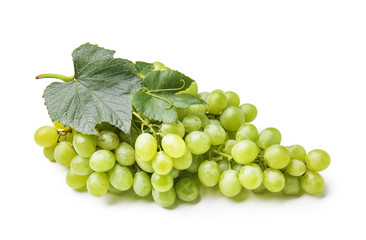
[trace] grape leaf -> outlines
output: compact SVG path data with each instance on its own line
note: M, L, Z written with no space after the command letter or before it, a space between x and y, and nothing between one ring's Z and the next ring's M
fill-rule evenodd
M201 99L189 94L175 94L178 92L186 89L192 84L193 80L178 71L166 70L164 71L154 71L147 74L143 82L144 85L149 91L137 91L133 97L133 104L137 111L142 113L146 116L151 119L168 123L177 123L178 119L176 111L171 107L186 108L194 104L205 104L205 102Z
M105 122L114 125L129 135L132 117L132 93L142 87L142 80L132 70L128 60L113 58L115 51L102 48L98 46L87 43L74 50L73 54L74 68L74 80L67 82L55 82L49 85L45 90L43 96L50 116L53 121L58 121L66 126L70 126L80 132L87 134L97 134L95 126L100 123Z
M154 65L151 63L149 63L138 61L135 63L130 62L130 66L136 74L143 78L149 73L153 71L154 71Z

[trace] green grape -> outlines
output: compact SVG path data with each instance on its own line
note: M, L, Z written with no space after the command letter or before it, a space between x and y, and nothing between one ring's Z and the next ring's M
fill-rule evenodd
M89 164L92 169L96 172L106 172L113 168L113 165L114 167L116 161L115 156L112 151L102 149L93 153L89 160Z
M86 158L79 155L76 155L72 160L70 166L71 172L78 175L88 175L92 173L93 171L94 170L90 168L89 162L89 158Z
M85 157L90 157L96 150L96 143L95 139L93 135L88 135L81 133L76 133L73 138L73 143L75 150L80 156Z
M185 134L185 130L184 126L182 122L178 121L178 124L172 123L163 123L161 126L160 131L161 135L166 136L164 135L171 134L175 134L183 138Z
M44 147L43 152L44 156L49 160L55 162L54 153L56 146L57 148L58 143L56 142L55 144L49 147Z
M164 192L168 191L173 187L174 181L174 180L171 174L161 175L160 175L155 172L155 173L152 174L151 179L151 183L154 189L160 192Z
M189 87L182 91L180 91L176 94L190 94L196 96L198 95L198 89L197 82L193 81Z
M252 192L257 193L255 194L264 193L262 192L266 191L266 189L264 185L263 186L263 182L258 188L252 190Z
M100 197L104 195L108 192L109 186L109 179L106 173L102 172L93 172L89 177L87 181L87 189L90 194L96 197Z
M176 112L178 116L178 120L181 121L182 121L185 116L187 116L189 110L187 109L189 108L174 108L174 109Z
M69 166L72 160L77 154L74 150L71 143L67 142L60 142L55 148L54 153L54 157L56 162L63 166Z
M295 195L299 193L300 189L300 181L298 177L292 176L287 173L284 173L285 181L285 186L282 191L284 194L289 195Z
M236 133L236 140L238 141L245 140L249 140L253 142L257 142L258 136L258 131L257 129L254 125L250 124L245 124L240 127Z
M200 181L204 186L208 187L212 187L216 185L219 181L221 173L218 165L215 161L211 161L205 160L200 165L198 169L198 176Z
M244 164L248 164L254 161L257 157L258 152L258 148L256 144L253 142L249 140L243 140L237 143L236 143L231 152L233 158L237 163Z
M70 170L69 170L66 176L66 182L68 186L74 189L80 189L86 186L87 182L89 176L87 175L78 175L74 173Z
M168 191L164 192L160 192L154 189L152 191L152 195L155 202L162 207L166 208L170 207L175 203L176 197L176 193L174 188L172 188Z
M306 155L305 161L308 169L317 172L325 170L330 164L331 159L329 155L326 151L320 149L316 149L311 151Z
M240 102L240 98L239 95L234 92L230 91L228 91L224 93L228 101L227 107L232 106L239 107Z
M185 128L185 130L187 133L201 129L202 125L200 118L193 114L189 114L183 118L182 122Z
M228 140L226 140L222 149L222 152L226 154L231 155L232 149L235 145L236 145L237 141L230 139Z
M223 111L220 117L220 123L222 124L223 128L229 131L237 131L241 125L245 123L245 120L244 115L241 110L237 107L234 106L230 106Z
M163 63L159 62L154 62L153 64L154 70L152 71L159 71L170 70L170 68L166 67Z
M281 142L281 133L275 128L267 128L263 130L262 130L259 135L258 138L258 146L264 149L265 150L269 147L276 144L280 144Z
M304 191L309 194L314 195L320 193L324 190L325 186L325 183L323 178L319 173L312 171L307 171L304 176L301 176L300 179L301 186Z
M222 126L219 120L217 119L210 119L210 123L211 122L210 124L214 124L214 125L221 126L222 128Z
M152 161L152 167L153 169L157 174L164 175L168 174L172 169L173 167L173 162L172 158L168 156L165 152L161 151L157 153L155 157Z
M152 167L152 161L144 161L139 158L135 152L135 159L138 166L144 171L149 173L153 173L154 171Z
M300 145L292 145L288 147L287 147L290 153L291 160L292 159L297 159L303 161L305 161L306 154L306 150Z
M114 151L114 152L117 162L124 166L129 166L135 163L135 151L132 146L127 143L123 142L119 144L119 145Z
M264 171L263 182L263 183L266 188L267 189L272 192L279 192L284 188L285 184L285 178L282 172L276 169L272 169L268 168Z
M186 177L181 179L177 182L175 187L177 196L182 200L188 202L194 201L198 197L199 193L199 186L197 182L191 178Z
M155 138L151 135L147 133L141 133L137 138L135 144L135 150L140 159L144 161L148 161L152 160L155 156L157 152L157 142Z
M205 101L206 101L210 93L208 92L202 92L198 94L198 97Z
M198 169L203 160L201 155L192 154L192 162L190 166L186 169L189 173L197 173L198 171Z
M208 107L208 111L210 114L219 115L221 111L225 109L227 107L228 101L226 95L222 92L211 92L207 98L206 103L207 101Z
M262 169L257 165L253 163L252 164L246 165L242 167L239 173L239 180L243 187L250 190L257 189L262 184L263 180L263 174L264 176Z
M173 162L173 167L179 170L184 170L186 169L191 165L192 161L192 155L191 153L187 148L183 156L178 158L172 158Z
M56 128L51 126L42 126L35 132L34 137L35 142L40 146L45 147L49 147L55 144L58 140L59 136L58 132Z
M169 173L174 179L180 176L180 173L181 171L175 168L172 168L171 172Z
M291 175L294 176L299 176L303 175L306 171L306 166L304 162L300 160L296 159L292 159L289 163L286 168L286 172Z
M233 197L239 194L242 188L242 187L239 180L239 175L237 171L231 170L226 170L221 174L219 182L219 188L222 194L227 197Z
M235 162L233 162L232 165L232 169L238 172L238 174L243 166L242 164L239 164Z
M244 114L245 116L245 122L247 122L248 123L254 121L257 116L257 108L252 104L248 103L240 105L240 108Z
M194 131L192 132L191 132L185 137L185 141L186 145L192 154L203 154L207 152L210 148L211 146L211 142L210 138L206 133L199 131Z
M199 118L200 118L202 126L202 128L204 128L208 125L212 123L211 122L210 120L206 115L199 112L194 112L190 114L197 116Z
M126 191L132 187L134 181L133 176L129 168L125 166L123 166L118 163L116 163L112 169L108 171L109 180L111 185L117 189L122 191Z
M229 162L226 160L220 160L218 161L217 162L218 166L220 170L220 172L223 172L229 169L230 168L229 166Z
M289 152L286 147L277 144L269 147L265 150L264 157L266 163L270 168L275 169L281 169L287 167L287 166L290 162L290 156Z
M150 176L149 178L148 174L142 171L138 172L134 175L133 185L133 188L135 192L137 195L142 197L146 196L150 193L152 188L151 183Z
M119 139L118 135L111 131L105 130L100 132L97 138L97 146L99 146L101 148L108 150L113 150L118 147L119 143Z
M118 195L122 193L123 191L117 189L110 184L109 183L109 187L108 192Z
M58 121L54 121L53 124L55 128L63 131L68 131L70 128L70 126L66 126L66 127L61 123Z
M216 89L211 92L212 93L223 93L224 95L224 91L220 89Z
M212 145L220 145L224 143L226 138L226 134L224 129L220 126L215 125L213 124L209 124L211 125L207 125L204 129L204 131L209 137Z
M164 151L167 155L173 158L177 158L181 157L185 154L186 150L186 146L184 140L180 137L178 135L172 134L167 134L169 135L165 135L162 139L161 144Z
M189 114L190 113L197 112L204 114L208 113L207 112L207 106L204 104L193 104L195 105L190 105L188 109Z

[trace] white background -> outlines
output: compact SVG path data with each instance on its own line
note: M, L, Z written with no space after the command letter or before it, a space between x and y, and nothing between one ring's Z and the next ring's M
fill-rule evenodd
M365 155L366 133L365 129L366 25L366 2L349 0L265 1L73 1L2 1L0 5L1 116L0 239L188 239L268 239L335 239L365 239ZM41 148L33 142L33 133L39 126L51 124L42 97L42 91L52 80L34 80L35 75L51 72L73 75L71 51L86 41L117 51L117 57L150 62L159 61L188 75L198 81L199 91L208 91L216 89L233 90L239 93L243 103L250 102L256 105L259 111L258 118L253 122L260 129L272 126L282 131L284 145L301 144L308 150L319 148L327 150L332 158L331 166L323 173L327 186L325 193L315 197L304 195L299 198L287 198L277 194L254 195L244 191L235 199L226 199L215 189L201 189L201 201L195 204L180 204L171 210L163 209L151 201L135 197L130 192L118 197L108 195L100 199L71 190L65 183L66 170L50 162L43 157Z

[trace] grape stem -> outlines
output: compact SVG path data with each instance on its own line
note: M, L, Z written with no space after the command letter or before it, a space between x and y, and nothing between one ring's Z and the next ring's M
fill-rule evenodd
M158 132L157 134L153 128L153 124L150 124L143 119L137 112L133 111L132 113L141 121L141 131L144 132L143 130L143 126L147 126L150 130L150 132L152 132L156 140L157 138Z
M50 78L54 78L59 79L65 82L69 82L73 80L74 80L74 75L70 77L64 75L52 73L47 73L45 74L41 74L35 77L37 79Z
M164 89L150 90L149 89L146 93L162 92L165 91L178 91L182 90L185 86L185 82L182 78L180 81L184 83L183 84L180 88Z
M211 148L211 150L217 154L222 156L228 158L229 162L232 158L232 156L221 152Z

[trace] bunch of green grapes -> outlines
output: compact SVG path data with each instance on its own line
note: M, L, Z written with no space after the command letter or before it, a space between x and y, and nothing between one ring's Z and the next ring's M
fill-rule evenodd
M81 190L86 189L92 196L101 197L107 193L120 194L132 188L138 196L145 197L151 194L155 202L163 207L171 207L178 198L189 203L198 199L201 185L208 187L218 186L224 196L233 197L239 194L243 188L259 193L267 190L271 192L282 192L288 195L297 195L301 190L312 195L322 192L325 188L324 179L318 172L325 170L330 165L330 158L327 152L317 149L307 152L301 145L281 146L281 132L275 128L266 128L260 132L251 122L257 118L257 108L251 103L240 104L240 98L235 92L218 90L197 93L197 84L184 92L195 95L204 100L207 104L192 105L185 109L175 108L179 119L178 123L170 123L154 122L136 113L137 128L140 133L133 139L127 139L120 134L120 130L98 130L98 135L87 135L76 131L57 122L52 126L45 126L38 129L34 137L36 143L44 148L44 154L46 158L68 168L66 179L67 185L74 189Z

